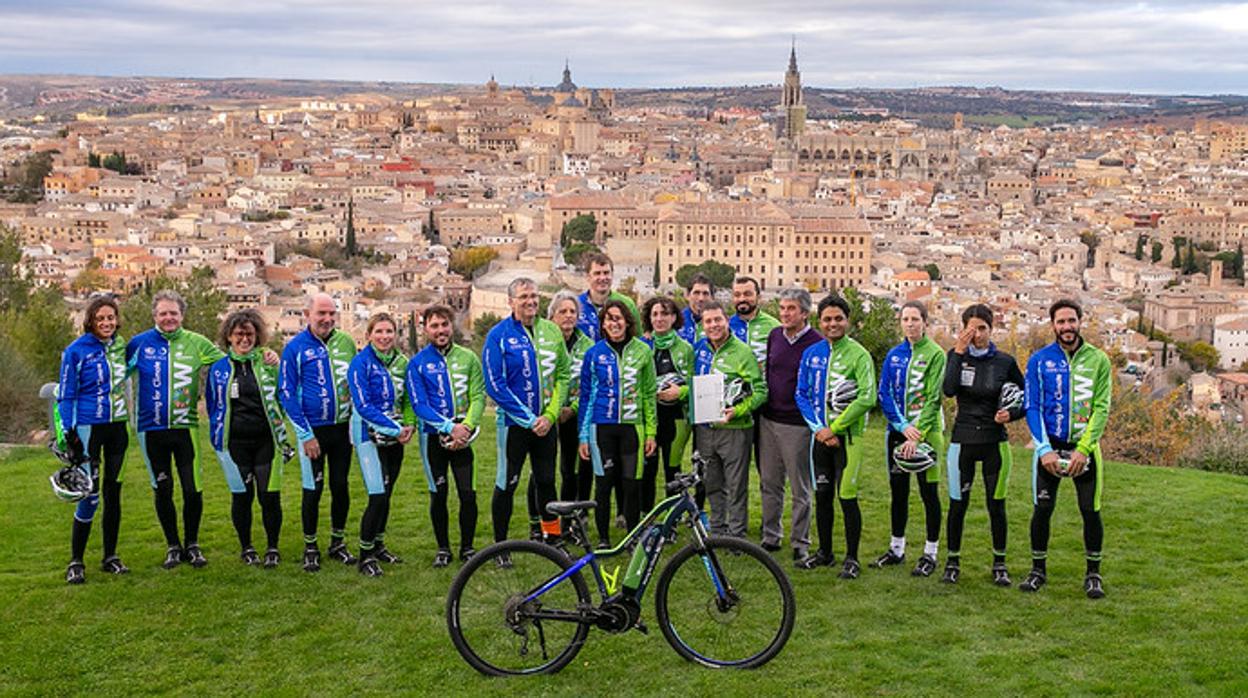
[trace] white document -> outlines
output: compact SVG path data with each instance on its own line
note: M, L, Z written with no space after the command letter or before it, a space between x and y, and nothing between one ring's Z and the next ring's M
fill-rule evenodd
M719 373L711 373L702 375L695 375L692 382L693 400L693 424L704 424L722 421L724 410L724 375Z

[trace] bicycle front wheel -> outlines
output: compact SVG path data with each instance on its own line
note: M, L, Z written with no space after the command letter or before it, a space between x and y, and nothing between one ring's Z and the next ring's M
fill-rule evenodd
M713 668L753 668L763 665L779 653L791 634L795 616L795 601L791 584L777 562L764 550L748 541L726 537L710 537L701 551L691 544L677 552L658 579L655 595L657 621L665 639L685 659Z
M545 582L556 577L573 564L566 555L544 544L528 541L506 541L489 546L472 557L458 573L450 588L447 604L447 623L452 642L463 658L478 671L488 675L521 675L557 672L571 661L584 643L590 625L574 620L579 607L591 604L590 592L582 575L578 572L534 600L524 600ZM563 613L564 620L539 616Z

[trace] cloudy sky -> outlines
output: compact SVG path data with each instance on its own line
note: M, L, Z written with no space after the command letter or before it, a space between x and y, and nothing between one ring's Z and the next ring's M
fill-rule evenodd
M753 0L542 0L537 2L457 0L214 0L0 0L0 73L56 73L206 77L269 77L479 83L493 73L502 84L555 84L567 56L577 84L620 87L779 83L794 35L805 85L830 87L906 87L953 84L1015 88L1103 90L1193 94L1248 93L1248 4L1189 1L1145 2L1038 0L861 1Z

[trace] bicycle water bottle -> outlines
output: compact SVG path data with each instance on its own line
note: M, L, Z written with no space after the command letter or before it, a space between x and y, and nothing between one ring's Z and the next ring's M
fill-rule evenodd
M637 548L631 560L623 582L623 587L626 593L634 592L640 587L642 575L645 569L649 554L657 547L661 529L657 526L651 526L644 531L641 538L641 543Z

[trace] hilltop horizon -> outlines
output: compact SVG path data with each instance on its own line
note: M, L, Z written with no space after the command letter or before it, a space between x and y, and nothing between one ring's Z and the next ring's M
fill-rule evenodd
M88 79L111 80L179 80L214 82L255 82L318 83L431 87L461 89L480 87L486 80L458 80L454 81L280 76L272 75L207 75L143 73L121 74L78 72L0 72L0 79ZM1125 95L1144 97L1239 97L1248 99L1248 90L1238 91L1233 90L1204 92L1184 91L1149 91L1107 88L1009 86L990 84L933 82L904 85L863 85L806 84L804 89L819 91L900 92L930 90L968 90L1022 93ZM676 85L641 84L623 85L585 83L586 87L624 91L683 91L772 88L779 89L782 83L776 79L770 82L714 83L692 83ZM497 73L490 73L485 79L494 78L503 89L535 90L550 89L557 80L539 81L534 83L514 82L498 79Z

